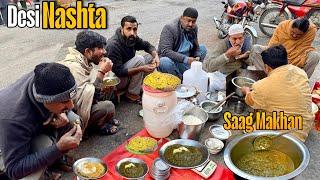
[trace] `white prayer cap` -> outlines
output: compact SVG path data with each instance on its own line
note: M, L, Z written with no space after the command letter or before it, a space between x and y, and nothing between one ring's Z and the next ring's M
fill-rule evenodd
M235 24L231 25L228 31L229 36L230 35L234 35L237 34L244 33L244 29L243 29L242 25L238 24Z

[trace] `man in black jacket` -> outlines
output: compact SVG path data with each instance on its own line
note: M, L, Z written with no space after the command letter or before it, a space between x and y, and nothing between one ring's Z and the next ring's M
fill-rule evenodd
M72 99L76 94L76 85L75 80L68 68L60 64L54 63L43 63L36 66L34 72L28 73L8 87L0 91L0 148L2 153L0 157L1 162L3 157L6 175L11 179L19 179L23 178L28 180L39 179L47 167L63 156L63 154L79 146L82 135L81 127L77 124L71 126L70 121L71 119L67 117L65 113L74 107ZM69 129L56 141L53 135L55 130Z
M117 87L117 89L124 89L128 87L126 95L129 101L135 102L139 102L141 99L140 95L143 78L145 73L153 72L155 68L159 66L159 58L157 53L155 47L148 42L143 40L137 36L138 24L135 17L131 16L125 16L121 21L121 28L117 28L115 35L108 40L106 48L107 53L107 57L113 62L113 72L121 79L121 83ZM144 57L140 55L136 55L136 51L143 50L148 53L152 55L152 59L150 55Z
M198 45L198 28L196 24L198 13L196 9L192 8L188 8L184 10L183 14L180 18L175 20L173 23L165 25L161 33L160 38L158 50L160 57L160 62L159 71L169 73L177 76L182 79L183 72L190 68L191 63L194 61L203 61L206 55L207 51L205 45Z

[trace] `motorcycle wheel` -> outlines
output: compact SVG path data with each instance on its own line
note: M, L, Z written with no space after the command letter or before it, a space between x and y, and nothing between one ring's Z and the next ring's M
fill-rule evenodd
M256 45L257 39L250 30L246 29L245 30L244 35L246 36L244 37L249 37L251 40L251 45L252 47L255 43Z
M310 11L307 16L307 19L308 17L310 21L314 23L317 27L317 29L320 29L320 9L316 9L311 11Z
M280 12L280 7L272 7L265 10L260 17L259 22L259 27L262 33L270 37L272 36L275 29L278 24L283 21L289 19L289 15L285 10L281 15ZM274 27L268 27L268 25L271 26L276 26Z

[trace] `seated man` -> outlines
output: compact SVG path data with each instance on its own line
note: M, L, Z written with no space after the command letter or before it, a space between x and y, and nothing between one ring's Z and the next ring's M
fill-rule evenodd
M175 20L170 24L165 25L161 33L160 38L158 50L160 57L160 63L159 70L162 72L169 73L177 76L181 79L184 72L189 69L192 62L195 61L203 61L206 55L207 51L204 45L199 46L198 41L198 28L196 24L198 13L196 9L192 8L188 8L184 10L183 15L179 18Z
M315 67L318 63L320 58L320 55L316 52L314 47L312 47L312 43L315 38L317 29L315 25L305 18L300 18L293 20L287 20L280 23L274 32L272 37L269 42L268 47L272 47L270 46L281 44L286 48L288 55L288 63L299 67L303 69L307 74L309 78L310 78L314 71ZM263 70L263 64L260 53L268 48L264 46L256 45L253 48L252 59L254 60L253 62L258 70Z
M281 45L271 47L261 53L264 64L264 70L268 77L258 81L252 85L252 92L249 87L243 87L242 91L245 95L245 102L254 109L260 109L268 113L275 111L278 112L282 111L287 115L300 115L303 119L303 129L291 134L304 142L306 139L311 128L312 123L314 119L311 108L311 97L310 88L308 82L308 78L305 72L298 67L288 64L287 54L286 49Z
M113 72L121 79L121 83L117 87L118 90L125 89L127 88L126 96L129 102L141 102L141 98L140 96L142 83L145 73L153 72L155 68L159 66L159 58L157 53L155 47L148 42L143 40L137 36L138 24L136 18L132 16L125 16L121 21L121 28L117 28L115 35L110 38L107 42L107 56L113 63ZM143 50L148 53L152 55L152 59L149 55L144 57L140 55L136 55L136 50Z
M248 59L251 48L251 39L244 36L244 30L241 24L235 24L229 27L228 34L228 38L217 44L214 50L213 56L204 61L204 69L208 72L213 72L218 70L222 73L227 75L233 72L242 67L244 68L248 65L253 65Z
M68 68L60 64L54 63L43 63L36 66L34 72L28 73L8 87L0 91L0 146L1 152L0 161L3 160L6 174L10 179L20 179L22 178L30 180L39 179L42 175L48 166L52 164L70 150L75 148L79 145L82 135L81 127L77 124L71 126L69 119L65 116L65 112L71 110L74 106L72 99L76 94L76 85L75 80ZM64 129L65 134L61 133L59 140L52 136L53 131ZM53 177L47 177L47 179L56 179Z
M59 63L68 66L76 81L78 94L74 100L75 102L75 109L82 119L83 123L83 132L87 127L92 131L102 135L108 135L116 133L118 129L116 125L119 125L119 121L113 118L115 112L115 108L112 102L104 99L103 89L102 84L104 76L112 69L112 63L108 58L104 58L106 51L105 52L106 39L101 35L92 31L82 31L77 35L75 43L75 49L70 47L69 49L69 53L64 60ZM98 72L93 69L93 64L98 65L99 67Z

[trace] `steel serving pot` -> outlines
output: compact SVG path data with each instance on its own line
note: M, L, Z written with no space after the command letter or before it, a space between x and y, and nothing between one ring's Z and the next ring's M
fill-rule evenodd
M248 84L252 84L256 82L255 80L251 79L252 78L237 76L239 77L235 77L232 79L232 83L236 88L236 90L235 91L238 96L243 97L244 95L241 90L241 89L244 85L238 81L243 81L244 83L250 85Z
M238 137L229 142L224 152L224 160L229 169L239 176L246 179L263 180L284 180L291 179L295 177L304 171L308 164L310 159L310 154L307 147L303 143L303 142L290 135L284 135L273 140L273 148L286 154L293 160L295 166L295 170L285 175L276 177L267 177L255 176L247 173L241 170L236 166L234 162L235 162L244 155L252 151L254 146L252 144L255 137L262 135L276 135L280 133L276 131L256 131L256 132L245 134Z

